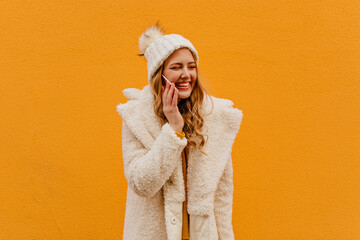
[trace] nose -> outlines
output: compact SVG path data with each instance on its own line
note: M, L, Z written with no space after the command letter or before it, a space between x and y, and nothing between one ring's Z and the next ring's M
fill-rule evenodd
M190 76L189 70L186 68L184 68L184 72L183 70L181 77L184 78L189 78Z

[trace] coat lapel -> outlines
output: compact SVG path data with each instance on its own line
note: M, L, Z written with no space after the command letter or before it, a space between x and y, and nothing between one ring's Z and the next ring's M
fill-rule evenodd
M205 145L203 149L208 155L208 157L196 149L191 149L189 154L187 175L188 189L188 210L189 214L202 216L209 215L213 212L214 206L213 207L215 192L219 181L227 162L231 157L232 146L240 126L240 124L242 117L242 111L232 107L233 103L230 100L212 97L214 101L214 108L211 114L205 115L204 113L204 118L206 133L209 137L209 141ZM207 111L210 107L206 107Z
M134 88L130 88L123 90L123 94L130 100L126 103L117 105L117 110L128 125L134 134L143 144L147 149L151 149L153 143L160 132L161 128L160 122L157 118L155 114L153 109L154 103L154 97L151 92L150 85L147 85L141 90Z

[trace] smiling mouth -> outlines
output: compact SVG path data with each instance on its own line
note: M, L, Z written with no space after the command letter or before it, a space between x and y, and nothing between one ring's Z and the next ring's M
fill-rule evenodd
M191 86L191 82L187 82L189 83L177 84L175 84L178 89L182 90L186 90L190 88Z

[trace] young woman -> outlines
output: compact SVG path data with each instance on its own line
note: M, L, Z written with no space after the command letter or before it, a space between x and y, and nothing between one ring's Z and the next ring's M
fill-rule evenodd
M232 224L233 176L231 152L235 138L239 130L243 115L241 110L234 108L232 100L217 98L209 95L201 83L198 73L198 53L190 41L177 34L165 34L158 24L148 28L140 35L139 42L140 55L147 59L148 75L149 84L142 89L131 88L123 90L124 95L129 99L126 103L117 105L117 110L123 119L122 126L122 150L125 176L128 182L127 197L123 239L128 240L179 240L186 239L197 240L234 239Z

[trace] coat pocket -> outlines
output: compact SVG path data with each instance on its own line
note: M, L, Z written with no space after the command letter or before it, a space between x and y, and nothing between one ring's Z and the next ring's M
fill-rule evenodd
M210 219L208 215L203 216L195 215L190 215L190 239L193 240L207 240L211 238L209 238L210 230Z

